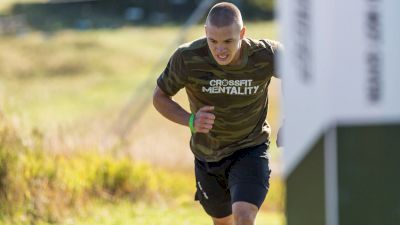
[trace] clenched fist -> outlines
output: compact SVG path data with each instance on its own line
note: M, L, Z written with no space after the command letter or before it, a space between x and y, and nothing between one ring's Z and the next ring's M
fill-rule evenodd
M197 133L208 133L212 128L214 123L215 117L215 115L211 112L214 110L214 106L205 106L201 108L200 108L196 114L195 116L194 127Z

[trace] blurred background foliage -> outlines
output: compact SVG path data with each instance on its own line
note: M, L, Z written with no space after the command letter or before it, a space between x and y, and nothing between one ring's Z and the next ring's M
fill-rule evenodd
M62 0L44 1L18 0L11 4L2 12L7 12L8 15L12 15L20 21L19 23L25 23L30 28L48 31L53 31L67 28L82 29L117 28L129 25L157 25L169 23L181 23L185 21L201 2L201 0L159 0L155 1L141 0L121 0L117 1L105 0L91 0L69 1ZM274 5L274 0L236 0L232 2L239 6L244 18L249 21L252 20L269 20L273 19Z
M122 199L132 201L158 201L162 195L164 200L173 199L193 193L194 189L192 185L186 185L191 177L185 174L152 168L148 163L133 161L130 157L116 156L105 154L100 154L92 149L82 150L78 153L70 154L55 152L51 154L43 151L42 138L39 134L33 134L34 144L28 147L24 145L11 125L2 117L0 121L0 215L0 222L5 219L12 224L35 224L39 222L55 223L84 209L87 202L94 199L98 200L115 201Z

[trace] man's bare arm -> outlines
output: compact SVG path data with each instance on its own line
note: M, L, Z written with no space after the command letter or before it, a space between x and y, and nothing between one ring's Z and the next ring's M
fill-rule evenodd
M153 96L153 104L155 108L156 108L158 112L168 119L176 123L186 126L188 126L188 122L189 120L190 114L177 103L173 100L171 96L169 96L165 93L157 86L155 89Z
M173 100L171 96L168 95L164 92L157 86L155 89L153 96L153 104L157 111L165 117L170 120L181 125L188 126L189 122L190 114L177 103ZM215 117L211 112L214 108L213 106L203 106L196 114L194 123L194 127L196 132L203 133L207 133L211 130L214 123Z

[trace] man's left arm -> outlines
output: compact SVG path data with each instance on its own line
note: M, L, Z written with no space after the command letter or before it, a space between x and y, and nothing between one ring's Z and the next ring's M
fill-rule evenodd
M281 59L283 51L284 51L284 47L283 46L280 42L271 40L270 39L269 44L270 44L273 55L273 76L276 78L281 79L281 75L279 70L278 67L278 61Z
M278 64L278 61L281 60L282 55L284 48L282 44L280 42L276 41L270 41L270 45L273 53L273 76L276 78L281 79L281 75ZM277 147L283 147L283 142L282 137L284 120L283 118L282 123L278 130L276 142Z

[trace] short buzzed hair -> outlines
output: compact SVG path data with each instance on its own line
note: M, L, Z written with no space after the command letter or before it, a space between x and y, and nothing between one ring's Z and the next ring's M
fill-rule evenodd
M241 13L240 11L234 4L226 2L222 2L213 6L209 12L206 21L206 25L209 24L214 26L219 27L229 26L234 23L238 25L240 29L243 27L243 23Z

